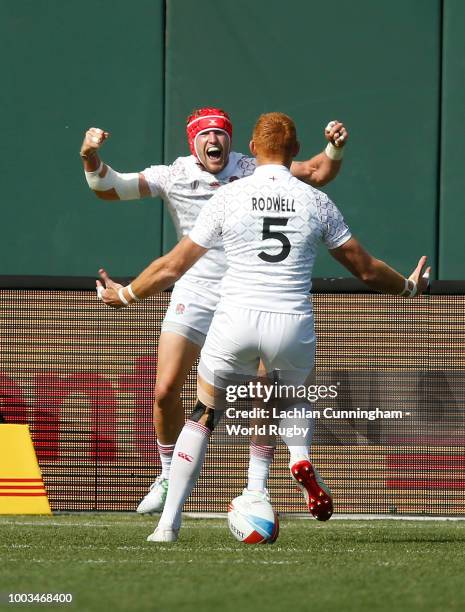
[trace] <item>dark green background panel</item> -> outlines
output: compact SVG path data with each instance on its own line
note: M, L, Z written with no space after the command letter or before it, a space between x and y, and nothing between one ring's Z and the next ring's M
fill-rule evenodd
M408 273L422 253L434 256L437 180L440 14L440 0L392 0L385 2L335 0L330 3L303 0L285 3L281 0L221 2L213 4L208 0L189 1L171 0L168 5L167 23L166 126L165 158L169 160L187 152L184 128L185 117L193 107L210 104L223 106L231 113L234 123L234 149L246 151L252 125L260 112L275 110L287 112L296 120L304 153L309 157L324 147L323 129L330 118L343 119L352 133L342 174L328 190L342 210L355 233L373 253ZM325 254L317 264L316 275L348 274ZM193 37L193 27L200 26Z
M161 208L159 202L152 200L135 203L108 203L97 200L87 187L78 153L85 129L91 126L103 127L111 132L111 139L105 146L103 158L117 170L139 170L152 163L161 162L162 148L164 9L162 0L138 0L128 3L123 0L85 0L75 2L20 0L4 0L0 5L2 97L0 162L2 166L2 240L0 244L1 274L94 275L99 265L105 264L114 274L133 274L161 251Z
M331 117L343 119L351 133L342 172L327 190L343 211L354 232L372 252L407 273L420 254L439 255L440 278L464 278L465 254L461 235L464 148L465 54L462 31L465 9L461 0L392 0L385 2L335 0L329 6L315 1L245 0L211 2L207 0L171 0L166 3L166 32L163 0L138 0L130 4L121 0L72 3L4 0L0 4L1 65L2 71L1 96L2 238L0 252L1 274L91 275L104 263L114 274L131 275L175 242L172 226L158 199L132 203L99 202L86 186L77 152L85 129L93 124L112 132L102 157L117 170L135 171L188 153L184 127L186 116L194 107L209 104L224 106L231 114L235 125L234 148L246 152L251 129L260 111L287 111L297 121L304 159L324 148L323 128ZM315 270L316 275L347 275L323 252ZM439 120L441 50L443 54L442 125ZM439 184L439 135L441 131L441 180ZM441 10L444 6L444 29L441 41Z
M464 195L465 191L465 45L465 3L461 0L445 0L444 9L443 93L442 103L443 119L441 173L441 211L439 229L440 240L439 259L440 277L446 279L465 279L465 242L463 236L465 217Z

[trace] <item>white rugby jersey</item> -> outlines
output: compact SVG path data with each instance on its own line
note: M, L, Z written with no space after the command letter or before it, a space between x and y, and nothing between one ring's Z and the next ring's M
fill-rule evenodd
M352 236L339 210L325 194L293 177L287 167L276 165L263 165L258 167L253 175L221 188L202 210L190 235L193 241L206 248L211 248L222 238L228 266L222 286L223 303L264 311L288 313L310 313L312 306L308 297L311 287L311 275L319 244L323 242L329 249L341 246Z
M166 204L173 220L176 229L178 240L187 235L192 229L200 212L220 186L224 185L253 173L256 166L255 159L235 152L230 152L228 163L220 173L212 174L202 169L195 156L179 157L169 166L158 165L149 167L142 172L148 183L153 197L161 197ZM176 285L187 286L193 291L204 293L205 288L219 297L219 285L226 272L226 260L222 244L220 241L178 281Z

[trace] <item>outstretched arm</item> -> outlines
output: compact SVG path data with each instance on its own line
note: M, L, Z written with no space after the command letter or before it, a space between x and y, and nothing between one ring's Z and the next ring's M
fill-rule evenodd
M371 288L380 292L395 295L400 295L406 297L412 297L419 295L425 291L429 283L430 267L426 267L427 257L422 256L413 272L407 279L401 274L382 261L375 258L363 248L356 239L352 237L341 246L330 250L331 255L354 275L361 280Z
M87 129L81 148L80 153L87 181L89 186L100 199L109 200L130 200L143 198L151 195L149 186L143 174L141 173L120 173L115 171L101 160L99 156L99 150L102 144L110 137L110 133L98 128L91 128Z
M155 260L126 287L113 282L104 269L99 270L100 280L96 281L97 292L98 296L105 304L114 308L119 308L161 292L174 284L188 269L194 265L197 261L208 249L202 247L193 241L189 237L185 237L167 254Z
M328 144L324 151L306 161L300 162L296 161L291 164L291 172L297 178L317 188L321 188L336 177L342 164L343 148L348 139L348 133L343 123L336 121L332 121L325 127L325 136L328 141Z

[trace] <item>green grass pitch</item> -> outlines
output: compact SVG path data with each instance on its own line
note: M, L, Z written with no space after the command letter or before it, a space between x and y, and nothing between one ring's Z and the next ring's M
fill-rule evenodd
M174 545L147 543L144 538L154 529L154 519L133 514L61 514L51 517L0 517L0 609L67 609L84 612L98 610L121 611L199 612L282 611L287 612L434 611L463 611L465 607L465 522L332 520L325 524L309 520L282 519L280 536L275 545L241 545L230 536L225 519L185 519L180 541ZM50 593L73 593L73 604L38 605L7 604L7 593Z

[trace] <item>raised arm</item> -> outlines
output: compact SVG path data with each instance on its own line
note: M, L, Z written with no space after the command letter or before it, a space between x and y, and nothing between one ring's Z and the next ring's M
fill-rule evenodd
M384 293L406 297L413 297L422 293L426 290L429 281L430 267L426 268L427 257L422 255L415 269L407 279L405 277L382 261L377 259L367 252L357 240L352 237L341 246L330 250L331 255L354 275L361 280L371 288Z
M341 167L343 154L343 148L348 139L348 133L343 123L336 121L332 121L325 127L325 137L329 141L324 151L306 161L296 161L291 164L291 173L297 178L317 188L321 188L336 177Z
M173 285L189 268L193 266L208 249L197 244L188 237L184 237L169 253L155 260L132 281L128 286L124 287L111 280L104 269L99 270L101 281L96 281L98 295L106 305L116 308L120 308L134 302L159 293Z
M149 186L143 174L141 173L120 173L115 171L101 160L99 154L99 150L102 144L110 137L110 133L98 128L92 128L87 129L81 148L80 155L82 160L86 178L89 186L100 199L107 200L129 200L140 199L151 195Z

